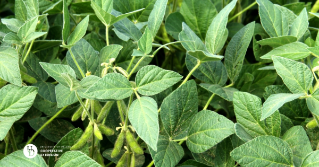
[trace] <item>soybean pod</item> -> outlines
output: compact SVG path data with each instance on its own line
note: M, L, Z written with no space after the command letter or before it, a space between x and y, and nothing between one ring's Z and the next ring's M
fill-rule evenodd
M135 154L133 153L132 152L131 159L130 167L135 167Z
M124 142L125 136L125 134L122 130L118 137L114 145L114 148L111 154L112 159L113 158L119 155L120 152L122 148Z
M125 152L120 159L117 164L116 167L124 167L125 165L126 160L127 162L127 158L129 154L128 152Z
M77 143L73 145L70 149L71 150L77 150L83 147L91 136L92 136L93 130L93 124L94 123L90 122L87 127L86 129L80 138L77 142Z
M128 129L126 132L126 140L131 149L134 153L140 154L144 154L144 152L142 148L141 148L132 134Z
M103 137L101 132L98 127L96 123L94 123L94 135L98 138L96 139L103 140Z
M98 127L99 129L104 135L109 136L114 135L114 130L102 124L99 124Z
M102 122L104 118L106 118L110 111L112 106L114 103L114 101L108 101L102 108L97 118L97 122L100 123Z
M80 104L80 106L72 116L71 120L74 121L78 120L81 116L83 111L84 110L82 106Z

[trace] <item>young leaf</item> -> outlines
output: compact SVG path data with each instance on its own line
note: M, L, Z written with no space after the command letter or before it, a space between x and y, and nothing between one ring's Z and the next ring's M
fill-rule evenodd
M109 60L112 58L116 59L119 53L123 47L123 46L115 44L107 46L106 46L100 50L100 55L99 53L100 59L100 60L99 64L104 63L109 63Z
M188 24L182 23L182 30L179 34L179 40L185 42L182 42L183 47L188 51L192 51L199 50L206 51L206 48L204 44L198 36L194 33L191 28L186 25Z
M276 48L284 45L287 44L294 42L298 41L297 40L297 38L293 36L283 36L279 37L275 37L263 39L259 41L257 41L258 44L263 46L266 45L270 46L274 48Z
M48 75L39 64L40 60L35 54L31 53L29 53L29 55L24 64L26 67L28 71L27 72L28 74L36 79L38 80L36 81L41 81L45 82L48 78Z
M288 23L286 19L280 9L275 6L271 1L267 0L257 0L257 2L259 6L259 14L262 25L265 30L269 35L271 37L277 37L284 36L288 35Z
M25 4L24 0L15 0L15 4L14 8L15 14L15 18L24 22L28 20L28 16L26 15L28 14L26 4Z
M141 38L142 34L140 31L132 21L127 18L123 18L125 19L119 21L114 24L115 30L122 34L123 34L129 38L134 39L132 40L137 41ZM120 15L121 15L121 13L117 14Z
M261 121L272 115L272 114L286 103L294 100L306 94L302 93L296 94L281 93L279 94L274 94L269 96L263 105L262 112Z
M187 82L178 88L165 98L162 103L161 108L160 116L165 130L171 138L176 139L181 139L187 136L187 131L192 118L198 111L198 98L196 85L195 81L192 80Z
M14 32L18 32L19 28L25 23L22 21L14 18L8 19L3 18L2 17L1 22L7 26L7 28L8 28L12 31Z
M148 27L146 27L146 28L143 35L142 36L138 41L138 45L139 49L147 55L148 54L152 51L152 42L153 38L151 33Z
M260 58L265 59L272 59L272 56L278 56L283 57L294 60L297 60L305 58L310 55L310 51L306 49L309 47L305 44L300 42L294 42L284 45L283 45L274 49L263 56Z
M184 151L182 147L177 143L173 141L170 140L168 136L166 136L160 135L158 140L157 147L157 151L155 151L151 148L149 149L152 157L156 166L157 167L174 167L177 165L184 155Z
M274 56L273 57L274 66L278 74L282 79L285 84L292 93L307 93L309 89L312 85L313 79L312 73L308 66L302 63L298 62L286 58Z
M225 68L226 66L228 76L232 82L233 84L237 79L238 77L242 67L245 56L246 53L251 40L254 32L255 23L253 22L244 27L236 33L234 37L232 38L227 47L225 53Z
M141 139L155 151L157 151L157 146L159 134L158 112L157 104L155 100L149 97L141 97L141 98L134 100L129 109L128 116L129 119L136 132Z
M319 115L319 89L318 89L310 96L312 97L309 97L306 99L308 108L313 114L318 115Z
M33 158L27 158L24 153L23 150L18 150L8 155L2 159L1 158L0 165L1 166L12 166L16 167L21 166L32 166L43 167L47 167L47 165L45 161L42 156L38 155L40 154L37 155Z
M91 158L80 151L69 151L67 152L66 152L61 156L57 162L56 161L55 167L70 166L79 167L84 165L92 167L98 167L102 166L98 164L95 160L91 159Z
M22 41L21 40L17 35L16 33L15 33L12 32L8 33L4 36L3 41L10 44L23 45Z
M219 96L228 101L233 101L233 93L238 91L237 89L233 88L225 88L217 84L211 84L201 83L200 86L205 89L212 93L214 93Z
M66 43L70 33L70 18L68 9L67 0L63 0L63 21L62 36L63 41L64 45Z
M195 115L192 120L192 125L191 123L188 131L187 140L187 145L190 150L194 153L200 153L204 152L223 140L224 139L234 133L234 123L225 117L216 113L212 111L207 110L203 110Z
M239 138L245 142L247 142L253 139L253 137L249 134L248 134L243 126L239 123L235 123L234 130L235 128L235 133Z
M89 15L87 16L78 24L74 30L70 35L67 40L67 44L69 45L73 45L79 41L86 33L88 25L89 19Z
M135 83L136 81L136 86L139 93L149 96L157 94L172 86L182 79L181 75L175 72L167 70L162 69L156 66L150 65L146 66L139 70L139 71L136 76Z
M149 28L153 38L155 37L159 29L164 17L168 0L156 0L154 7L148 19L148 28Z
M301 167L317 167L315 166L319 165L319 150L315 151L314 151L307 155L304 159L302 163Z
M26 37L30 35L31 33L35 31L37 25L38 19L38 17L36 17L24 23L18 31L17 34L19 38L23 41L25 41Z
M258 166L271 166L288 167L293 166L293 158L292 151L287 143L279 138L272 136L260 136L234 149L231 153L231 157L241 165L249 167Z
M279 112L278 110L276 111L269 117L265 120L268 132L268 134L272 135L273 136L280 137L281 135L281 117Z
M289 34L293 36L297 37L297 39L300 39L305 33L308 29L308 25L309 25L307 12L306 8L304 8L297 18L296 18L291 26L290 31L289 29Z
M207 48L208 51L213 54L217 54L222 48L226 41L225 41L223 37L225 33L225 31L227 31L226 27L229 13L230 13L236 4L237 0L233 0L226 6L221 10L213 20L208 28L205 40L205 44Z
M111 12L113 8L113 0L94 0L95 3L99 6L105 11L108 13L112 13Z
M233 149L232 142L230 137L228 137L221 142L217 144L216 151L216 155L215 160L216 166L221 167L227 167L231 166L235 163L233 159L231 158L230 153Z
M194 57L203 63L206 62L214 61L218 61L223 59L223 56L217 55L213 55L207 52L201 51L190 51L186 53Z
M21 86L22 84L19 65L19 56L16 50L10 47L0 47L0 57L1 55L0 64L0 77L4 80L16 85Z
M179 34L182 30L182 25L185 20L183 16L180 12L173 12L175 13L171 13L167 18L165 22L165 29L166 29L168 34L172 36L173 38L177 40L179 39L178 36Z

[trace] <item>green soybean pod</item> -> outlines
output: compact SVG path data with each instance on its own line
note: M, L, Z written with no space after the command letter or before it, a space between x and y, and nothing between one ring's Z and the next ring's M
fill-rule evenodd
M98 127L96 123L94 123L94 135L98 138L96 139L103 140L103 137L101 132Z
M131 159L130 167L135 167L135 154L133 153L132 152Z
M127 158L129 154L128 152L125 152L120 159L117 164L116 167L124 167L125 165L126 160L127 162Z
M318 124L317 123L316 119L314 119L312 120L306 124L306 126L308 129L312 129L316 127L317 127Z
M109 136L114 135L114 130L102 124L99 124L98 127L99 129L104 135Z
M106 118L110 111L112 106L114 103L114 101L108 101L102 108L98 116L97 121L98 123L102 122L104 118Z
M100 152L99 149L95 149L94 158L100 165L104 166L104 161L103 157Z
M140 154L144 154L144 152L142 148L141 148L132 134L128 129L126 132L126 140L131 149L134 153Z
M93 132L93 124L90 122L87 127L86 129L80 138L70 149L71 150L77 150L81 148L85 145L87 141L91 136Z
M82 106L80 106L72 116L71 121L75 121L79 119L81 117L83 110L84 110Z
M101 112L102 106L99 101L95 100L93 100L94 106L94 110L97 115Z
M90 100L88 99L86 99L85 103L85 107L88 111L90 107ZM83 109L82 116L81 115L81 120L84 121L87 116L87 112Z
M113 158L119 155L120 152L124 142L125 136L125 134L122 130L118 137L114 145L114 148L111 154L112 159Z

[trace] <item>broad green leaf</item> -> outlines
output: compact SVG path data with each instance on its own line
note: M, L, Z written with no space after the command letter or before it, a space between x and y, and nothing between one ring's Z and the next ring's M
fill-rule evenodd
M280 114L281 120L281 135L282 135L286 132L291 128L294 126L292 121L286 116L282 114Z
M27 111L32 105L34 100L37 93L37 88L28 86L29 87L20 87L13 85L9 84L1 88L0 91L1 96L0 99L0 140L3 140L6 135L15 121L19 120Z
M165 130L170 137L174 139L181 139L187 136L187 131L189 126L191 122L192 117L197 113L198 109L198 100L197 89L195 81L192 80L187 82L180 87L175 90L164 99L162 103L161 108L160 116Z
M209 62L201 63L199 67L194 71L193 76L194 76L198 79L203 81L206 83L217 84L222 86L226 83L227 79L227 74L226 69L222 62L220 61L212 61L214 62ZM197 63L197 59L189 55L186 55L186 65L188 70L190 71L194 68Z
M16 33L10 32L4 36L3 41L10 44L20 45L24 45L23 44L20 38L18 37Z
M116 19L117 18L113 15L103 10L101 6L98 5L95 1L91 1L91 5L96 15L99 19L105 26L109 26L111 25L111 21Z
M294 21L289 30L289 34L293 36L297 37L297 39L299 39L304 35L308 28L309 23L308 22L308 17L306 8L304 8L300 14Z
M266 126L267 126L268 134L272 135L273 136L280 137L281 135L281 117L279 112L278 110L276 111L269 117L265 120Z
M230 153L233 149L232 142L230 138L231 137L228 137L221 142L217 144L216 151L215 163L217 167L226 167L233 166L234 162L235 163L233 159L231 158Z
M180 12L183 16L186 22L186 24L190 26L190 28L194 30L197 36L198 36L203 40L205 40L206 33L208 29L209 25L217 14L218 13L215 7L211 1L209 0L203 0L199 3L195 0L184 0L180 9Z
M216 155L216 149L217 145L215 145L215 146L202 153L197 153L191 152L192 155L196 161L200 163L204 164L206 165L202 167L213 166L215 166L215 159L214 159Z
M204 152L223 140L224 139L234 133L234 123L230 120L223 116L216 113L212 111L207 110L203 110L196 114L193 118L188 131L187 141L187 145L190 150L191 151L195 153L200 153Z
M62 36L63 41L64 45L66 43L70 33L70 16L69 14L67 2L66 1L68 0L63 0L63 21Z
M249 134L248 134L243 126L239 123L235 123L234 130L235 128L235 133L239 138L245 142L247 142L253 139L253 137Z
M159 67L151 65L147 66L146 66L139 70L139 71L136 75L135 81L136 83L137 91L142 94L145 95L149 96L157 94L172 86L182 79L181 75L173 71L165 70Z
M264 103L262 108L262 112L261 121L272 115L275 111L282 107L285 103L292 101L306 94L302 93L297 94L285 93L279 93L281 94L276 94L270 95Z
M108 13L112 13L111 12L113 8L113 0L94 0L95 3L99 6L105 11Z
M260 136L234 149L231 153L231 157L238 163L242 166L252 167L255 166L270 166L285 167L289 167L294 166L293 161L293 156L292 151L289 147L288 143L287 143L279 138L272 136Z
M237 79L241 70L246 53L251 40L254 32L255 23L253 22L244 27L236 33L234 37L232 38L227 47L225 53L225 68L226 66L228 76L232 82L233 84Z
M53 142L57 142L71 130L74 129L74 126L69 122L63 119L55 119L51 122L44 128L40 132L41 136L42 135L49 140ZM36 118L29 121L28 121L31 127L35 130L39 130L42 125L46 123L49 119L45 117L39 117L41 118Z
M311 52L311 53L317 57L319 57L319 46L315 46L317 47L308 47L307 50ZM319 37L318 38L319 40Z
M139 12L145 9L143 8L141 9L140 9L134 11L130 11L132 12L122 14L118 16L115 16L117 17L113 19L113 16L112 18L112 22L111 20L110 25L112 25L121 20L128 17L129 16Z
M39 1L37 0L25 0L25 2L27 9L28 14L26 15L28 15L28 19L35 17L37 17L39 14Z
M22 84L19 65L19 57L18 52L14 49L10 47L0 47L0 57L1 55L0 64L0 77L4 80L16 85L21 86Z
M51 5L49 6L51 7L49 7L42 12L44 14L48 14L50 15L63 13L63 0L59 0L57 1Z
M46 32L34 32L30 33L27 37L24 37L26 38L21 41L24 43L28 43L32 41L32 40L36 40L35 39L40 37L48 33Z
M53 64L42 62L40 62L41 67L53 78L60 83L65 86L68 87L68 83L61 74L63 73L67 73L71 75L71 76L75 78L76 76L74 71L71 67L67 65L57 64Z
M36 17L34 18L30 20L29 20L23 24L20 28L17 33L18 37L23 41L25 41L26 37L30 35L31 33L35 31L37 25L38 19L38 17Z
M128 116L129 119L136 132L141 139L156 152L158 150L157 146L159 135L158 110L157 104L155 100L149 97L141 97L135 100L134 100L129 109Z
M69 45L73 45L77 43L86 33L88 25L89 19L89 15L87 16L78 24L74 30L70 35L67 40L67 44Z
M152 44L153 38L151 33L148 27L146 27L146 28L143 35L142 36L138 41L138 46L140 50L146 54L149 54L152 50Z
M254 95L248 94L250 93L239 92L235 92L234 95L233 99L234 109L236 117L237 123L241 124L248 134L254 138L258 136L264 135L268 134L266 130L267 128L264 121L260 121L262 109L261 99Z
M294 165L297 166L301 166L302 161L308 154L312 152L312 148L308 137L306 133L306 132L302 126L294 126L285 133L282 137L282 139L288 143L293 152L293 157Z
M269 35L271 37L277 37L284 36L288 35L288 23L285 17L279 8L276 7L273 3L268 0L257 0L257 2L259 6L259 14L262 26Z
M23 166L30 166L43 167L47 167L47 165L44 159L39 155L37 155L33 158L28 158L24 155L23 150L18 150L6 156L2 159L0 161L0 166L20 167Z
M12 31L14 32L18 32L19 28L25 23L22 21L14 18L8 19L3 18L2 17L1 22L7 26L7 28L8 28Z
M314 151L310 153L310 154L305 157L302 163L301 167L315 167L319 165L319 150L315 151Z
M93 50L100 51L104 46L105 48L105 41L101 39L99 35L95 32L92 32L87 34L82 38L84 39L95 49Z
M148 57L152 55L148 55L143 52L139 50L134 49L132 55L132 56L141 57Z
M124 99L128 97L133 93L133 89L130 83L127 78L122 75L118 73L111 73L106 75L101 79L89 88L85 93L97 99L109 99L120 100Z
M151 148L149 149L153 160L156 167L175 167L183 157L184 155L184 151L182 147L177 143L173 141L172 142L168 136L166 136L160 135L158 140L157 147L157 151L155 151Z
M74 103L78 102L78 100L76 96L75 91L70 91L70 88L67 87L62 85L63 84L58 84L55 88L56 100L58 109L59 108L61 108L65 106L70 105Z
M309 89L312 85L313 79L312 73L308 66L302 63L298 62L286 58L274 56L273 57L274 66L278 74L282 79L285 84L292 93L307 93Z
M153 37L153 39L156 35L159 29L164 17L168 0L156 0L156 1L154 5L153 9L150 14L148 20L148 27L150 30Z
M70 50L69 50L66 56L67 63L72 67L76 74L78 78L82 79L84 74L88 72L90 72L94 75L98 69L99 65L99 58L98 54L94 49L86 40L82 39L80 39L71 49L71 53Z
M183 16L180 12L173 12L175 13L171 13L166 19L165 24L165 28L168 34L170 34L173 38L177 40L179 39L178 36L179 34L182 30L182 23L186 21L185 20Z
M134 15L132 15L131 20L134 19L135 19L139 22L147 22L147 20L153 8L154 4L157 1L155 0L138 0L134 1L128 0L121 0L117 1L114 1L114 9L123 13L128 13L128 12L143 8L145 8L142 12L138 13L134 13Z
M70 91L73 91L81 88L80 82L74 77L73 78L70 74L66 73L61 73L61 75L64 79L68 85L68 89L69 87Z
M27 69L27 73L31 76L35 78L39 81L46 81L48 79L48 75L42 68L39 63L40 61L40 60L37 56L32 53L29 53L28 57L25 62L24 65L25 65Z
M282 46L286 44L292 43L297 41L297 38L293 36L281 36L279 37L275 37L263 39L259 41L257 41L258 44L263 46L266 45L270 46L274 48L276 48Z
M24 22L28 20L28 15L27 17L28 12L27 11L27 7L24 1L25 0L15 0L14 10L15 12L15 18Z
M318 89L310 96L312 97L309 97L306 99L308 108L312 113L318 116L319 116L319 89Z
M282 13L283 16L282 16L286 21L288 24L290 28L291 26L297 17L297 16L294 12L283 6L281 6L277 4L275 4L275 7L279 9Z
M211 84L201 83L200 86L205 89L212 93L213 93L219 96L228 101L233 101L233 93L238 91L237 89L233 88L225 88L217 84Z
M140 31L132 21L127 18L125 18L119 21L114 24L115 30L134 40L134 41L138 41L141 38L142 34Z
M69 166L78 167L88 167L86 166L93 167L100 167L102 166L95 161L96 160L91 159L91 158L80 151L68 151L63 154L56 163L55 167Z
M86 77L80 81L81 88L77 90L77 92L82 98L93 99L94 99L93 97L89 97L85 92L92 86L101 79L101 78L94 75L91 75Z
M112 58L116 59L119 53L123 47L123 46L115 44L107 46L106 46L100 50L100 55L99 53L100 60L99 64L104 63L109 63L109 60Z
M201 40L190 28L187 24L183 23L182 24L182 30L179 34L179 40L185 42L182 42L183 47L188 51L192 51L199 50L206 51L206 48L204 44Z
M51 83L47 82L39 81L38 82L32 85L33 86L39 87L38 88L38 95L39 95L43 98L50 101L51 102L55 103L56 101L55 89L55 85Z
M272 50L273 48L269 46L262 46L257 43L257 40L260 40L269 38L269 35L266 33L261 24L257 23L255 23L255 27L253 39L253 48L254 56L257 61L264 62L270 62L272 61L260 59L260 57Z
M283 57L294 60L297 60L305 58L310 55L310 51L306 49L309 47L305 44L300 42L294 42L292 43L286 44L278 47L269 52L260 58L265 59L272 59L272 56L278 56Z
M213 54L217 54L222 48L221 45L222 47L225 43L226 42L223 37L225 33L225 31L227 31L226 27L228 20L228 16L236 4L237 0L233 0L218 13L211 23L207 31L206 37L205 40L205 44L207 48L208 51Z
M186 53L194 57L199 60L199 61L203 63L206 62L214 61L218 61L224 58L222 57L224 56L217 55L213 55L207 52L201 51L190 51Z

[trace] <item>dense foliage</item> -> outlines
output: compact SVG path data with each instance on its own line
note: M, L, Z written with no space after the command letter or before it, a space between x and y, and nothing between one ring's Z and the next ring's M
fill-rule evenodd
M300 2L296 0L116 0L94 0L90 1L70 0L1 0L0 47L0 166L80 166L155 167L192 167L221 166L226 167L239 166L314 167L319 166L319 28L319 1ZM34 144L38 149L38 154L33 158L27 158L22 151L27 144ZM49 150L56 150L59 152L46 152Z

